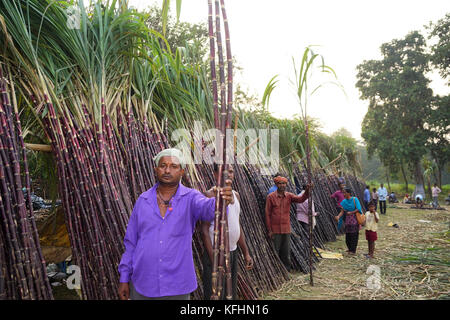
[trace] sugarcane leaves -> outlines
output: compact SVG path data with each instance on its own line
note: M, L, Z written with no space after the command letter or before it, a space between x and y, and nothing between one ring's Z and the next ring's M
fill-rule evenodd
M325 64L324 57L316 53L312 50L312 46L307 46L304 51L300 63L299 71L294 57L292 57L295 76L295 80L294 84L296 89L298 99L303 119L306 119L307 115L307 106L308 98L317 92L319 89L328 84L332 84L338 86L345 93L342 85L338 82L336 73L333 68ZM319 58L321 62L318 66L320 73L331 75L334 81L329 81L318 84L310 91L308 87L311 82L311 79L313 75L313 66L318 63L315 60Z
M279 81L275 79L279 76L277 75L275 75L275 76L271 78L266 87L262 98L262 103L263 109L264 111L268 111L270 97L272 92L276 87L276 86Z
M166 29L168 20L168 16L170 4L170 0L163 0L162 11L162 21L163 35L167 34L166 33ZM179 21L180 13L181 15L181 10L182 0L177 0L176 3L176 8L177 22Z

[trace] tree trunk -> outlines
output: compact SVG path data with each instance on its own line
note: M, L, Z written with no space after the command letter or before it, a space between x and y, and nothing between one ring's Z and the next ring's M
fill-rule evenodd
M403 162L401 165L401 170L405 183L405 192L408 193L409 193L408 190L408 182L406 173L404 167Z
M437 178L436 176L437 180L436 183L437 183L440 189L442 189L442 167L438 162L437 164Z
M427 184L428 188L427 192L430 200L431 198L432 200L432 191L431 180L430 175L428 175L427 180Z
M389 192L391 191L390 180L390 168L388 167L386 167L386 175L388 186Z
M425 186L423 173L422 170L420 162L420 160L417 160L414 165L414 172L416 184L420 184L419 185Z

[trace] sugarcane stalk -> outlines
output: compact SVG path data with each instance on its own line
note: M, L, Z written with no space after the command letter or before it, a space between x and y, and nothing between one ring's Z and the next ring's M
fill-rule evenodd
M225 130L231 129L231 121L233 102L233 72L232 57L230 35L227 15L226 12L224 0L220 0L220 4L224 26L226 48L227 66L227 74L226 113L227 113L226 118ZM223 212L225 223L225 268L227 288L226 293L226 299L231 300L232 298L232 286L231 273L230 256L229 237L228 220L225 216L225 209L224 207ZM228 169L230 165L226 163L227 157L227 151L226 136L223 137L224 145L223 149L224 161L226 165L224 180L226 180L228 176Z
M313 199L312 198L312 187L309 191L308 200L308 210L309 232L309 261L310 283L311 287L314 285L313 278L312 262L313 250L313 222L312 203ZM305 116L305 126L306 146L307 168L307 174L308 184L310 187L312 182L311 169L310 146L309 139L309 127L307 118Z
M215 128L219 128L220 126L219 118L218 101L217 79L216 72L216 68L215 55L216 57L215 48L215 42L213 22L213 17L212 0L208 0L208 25L210 44L210 66L211 72L212 90L213 98L214 118Z

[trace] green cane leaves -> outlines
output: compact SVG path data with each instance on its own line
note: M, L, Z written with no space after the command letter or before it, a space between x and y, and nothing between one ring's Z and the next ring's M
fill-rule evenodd
M163 33L164 37L166 34L166 28L168 20L168 16L170 4L170 0L163 0L162 11L162 15ZM177 22L179 21L180 13L181 15L181 10L182 0L177 0L176 3L176 8Z
M304 51L298 68L294 57L292 58L295 76L295 86L303 118L306 119L307 113L307 106L308 98L317 92L321 88L327 84L332 84L341 88L345 92L341 84L337 80L337 75L333 68L325 64L325 61L323 56L314 52L311 46L307 46ZM312 87L312 91L309 87L312 77L318 72L324 74L331 75L333 80L333 81L322 82ZM317 66L317 68L313 67Z
M272 91L276 88L276 84L280 81L275 79L279 76L277 75L275 75L275 76L271 78L265 89L262 99L262 105L264 110L267 111L268 111L269 102Z

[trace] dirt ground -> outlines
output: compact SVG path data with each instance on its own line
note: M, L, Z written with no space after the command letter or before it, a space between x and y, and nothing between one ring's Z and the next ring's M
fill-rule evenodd
M63 261L72 254L70 246L69 236L68 235L63 212L61 207L52 213L48 210L43 210L37 213L37 224L40 240L41 249L46 263L58 263Z
M387 207L387 215L381 215L379 225L374 259L369 259L364 256L367 252L367 242L364 229L360 233L357 253L354 257L346 254L345 236L341 234L336 242L325 243L325 250L343 254L343 260L329 259L321 259L313 273L314 286L310 286L309 274L297 273L291 273L291 280L285 283L280 289L265 296L261 299L275 299L292 300L303 299L332 300L411 300L450 299L450 206L445 206L445 210L426 210L414 209L409 205L395 204ZM379 270L379 276L375 277L374 271ZM399 228L387 225L397 224Z

